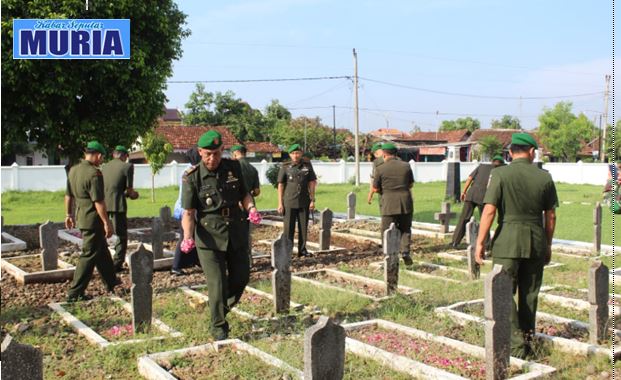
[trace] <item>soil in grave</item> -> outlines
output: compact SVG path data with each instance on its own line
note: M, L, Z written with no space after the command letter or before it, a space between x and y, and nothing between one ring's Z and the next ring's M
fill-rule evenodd
M257 318L270 318L278 316L273 310L274 308L274 304L272 300L264 296L248 291L244 291L239 303L235 305L235 308L241 311L248 313ZM195 290L207 296L208 296L208 292L207 287L201 287Z
M338 287L374 297L382 297L386 296L386 291L377 286L366 284L363 282L344 278L324 272L319 272L315 273L310 273L301 275L299 274L296 276L307 278Z
M415 262L412 266L406 267L406 271L414 272L418 272L426 274L430 274L435 276L453 279L460 281L466 281L470 280L468 276L464 273L448 270L443 269L445 268L437 268L430 265L426 265L419 263Z
M565 287L559 287L551 289L544 293L548 294L568 298L575 299L583 301L588 302L588 291L573 288ZM608 304L610 308L614 304L616 308L621 306L621 301L616 297L613 299L609 299Z
M347 351L345 353L344 374L343 379L348 380L368 379L369 380L400 380L411 379L411 376L391 369L383 366L377 361L359 356ZM304 342L302 336L284 336L276 335L269 338L250 342L252 345L284 361L295 368L304 369Z
M212 379L216 378L223 379L279 379L290 378L292 374L290 374L285 370L274 367L267 364L260 359L243 351L238 350L234 347L229 347L225 346L220 348L218 352L207 350L195 353L189 353L166 360L161 360L157 363L167 370L174 376L179 379Z
M27 273L31 273L43 271L41 259L41 254L33 254L35 255L22 256L11 259L6 261Z
M485 379L485 360L459 351L454 348L435 342L414 337L398 331L384 329L377 326L369 326L346 332L348 337L398 355L407 357L442 370L471 379ZM508 377L512 377L521 373L521 369L510 367Z
M133 334L132 323L132 315L118 302L105 297L101 297L88 301L78 302L70 304L63 304L63 308L73 315L82 322L107 340L112 342L133 339L148 338L154 336L154 331L147 334Z

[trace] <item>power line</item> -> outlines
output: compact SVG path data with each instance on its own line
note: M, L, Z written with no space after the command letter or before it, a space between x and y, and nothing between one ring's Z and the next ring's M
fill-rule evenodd
M510 100L534 100L557 99L567 98L584 97L598 95L602 95L605 93L600 91L599 92L554 96L498 96L484 95L461 93L450 92L417 87L405 85L362 77L358 77L361 79L370 82L396 87L443 95L467 97L476 98Z
M240 79L218 80L171 80L166 82L169 84L176 84L199 83L244 83L267 82L275 82L298 81L308 81L329 80L346 79L350 80L353 78L350 76L325 76L321 77L312 77L290 78L280 78L258 79Z

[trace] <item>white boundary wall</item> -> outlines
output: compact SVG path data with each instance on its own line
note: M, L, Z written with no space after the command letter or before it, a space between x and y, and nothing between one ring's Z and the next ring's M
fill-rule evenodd
M4 166L0 168L1 174L1 191L16 190L20 191L35 190L44 190L51 191L64 190L66 182L64 166L21 166L14 164L9 167ZM555 182L560 182L574 184L604 185L607 177L608 168L606 164L577 162L579 163L549 163L544 165L544 169L550 172ZM354 163L341 161L337 162L324 162L314 161L313 166L317 175L319 183L346 183L353 178L355 171ZM428 163L409 161L416 182L424 182L443 181L446 177L447 166L445 162L433 163ZM155 187L178 185L180 176L188 165L174 162L165 166L155 178ZM134 188L151 188L151 172L148 164L135 164ZM461 181L465 181L471 172L479 164L476 162L462 162L460 166ZM275 164L264 161L259 163L252 163L259 171L261 184L267 184L266 172L270 166ZM361 183L369 183L372 164L364 161L360 166Z

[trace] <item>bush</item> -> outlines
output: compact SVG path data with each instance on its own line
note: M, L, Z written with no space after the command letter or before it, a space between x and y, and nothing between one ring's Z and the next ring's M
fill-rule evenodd
M273 186L275 189L278 185L277 181L278 177L278 173L282 164L278 163L277 164L271 165L267 171L266 172L266 176L268 180Z

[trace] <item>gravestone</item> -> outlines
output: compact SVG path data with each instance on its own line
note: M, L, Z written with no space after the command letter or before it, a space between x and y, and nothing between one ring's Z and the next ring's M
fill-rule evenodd
M326 316L321 316L315 325L306 330L304 337L304 380L339 380L343 378L344 372L345 348L345 338L346 336L344 328L333 323L331 319Z
M480 278L480 266L475 259L476 245L475 243L468 245L467 251L468 271L471 279L475 280Z
M151 237L151 243L152 247L153 259L159 259L163 258L163 224L161 218L153 218L152 224Z
M459 158L455 157L453 162L450 158L447 163L447 173L446 186L445 199L453 200L460 203L460 196L461 192L460 189L461 185L460 180L460 165Z
M54 270L58 268L58 248L59 244L58 239L58 228L55 227L53 223L48 220L48 221L39 227L39 236L40 246L42 250L41 253L41 262L43 271Z
M485 322L486 380L498 380L507 378L510 358L511 319L512 299L512 280L509 274L503 270L502 265L494 265L493 269L487 276L484 287L485 297L484 310Z
M319 240L320 250L329 250L331 242L331 230L333 219L333 212L327 208L320 212L320 231Z
M43 379L43 354L41 350L28 345L17 343L10 335L6 335L1 344L1 355L2 370L1 375L3 380L38 380Z
M476 243L477 238L479 230L479 225L475 220L474 216L472 216L466 226L466 243L468 244L475 245Z
M153 268L154 262L152 254L141 244L137 251L132 252L129 257L129 265L132 284L131 289L131 299L133 314L132 322L134 334L141 332L146 332L150 329L152 317L152 296L153 292L151 283L153 276Z
M589 310L589 343L596 344L606 339L609 314L609 308L608 304L609 294L609 268L600 261L595 261L589 269L588 283L588 301L590 305Z
M391 223L390 228L383 232L384 268L384 278L386 285L386 294L390 295L396 292L398 288L399 262L399 254L401 234L399 230L396 227L394 223Z
M352 220L350 219L355 219L356 212L355 207L356 209L356 194L352 192L349 192L347 196L347 202L348 206L347 211L347 219Z
M276 313L288 313L290 305L291 287L291 255L293 247L293 242L281 234L280 238L272 243L271 258L271 264L273 269L272 274L272 287L274 303L274 309Z
M441 231L448 234L449 230L450 219L454 218L457 214L450 211L450 202L443 202L441 206L441 213L434 213L434 219L440 221L442 225Z
M172 220L171 211L170 207L166 206L164 206L160 208L160 218L164 227L165 230L172 228Z
M600 202L597 202L595 208L593 212L594 234L594 242L593 240L594 249L597 253L601 252L602 226L602 208Z

